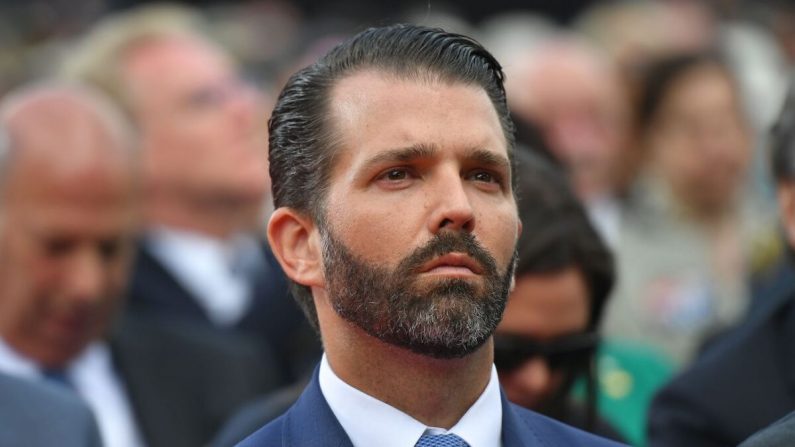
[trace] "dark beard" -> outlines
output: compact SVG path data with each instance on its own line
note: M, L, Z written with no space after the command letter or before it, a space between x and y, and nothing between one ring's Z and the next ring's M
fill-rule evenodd
M502 317L510 287L516 256L515 252L505 272L499 273L494 258L468 233L442 231L425 245L404 258L394 270L367 262L355 255L326 229L322 232L323 244L324 271L331 304L341 317L356 325L370 335L390 344L409 349L416 353L437 358L460 358L475 351L491 336ZM456 278L445 279L421 286L416 281L419 268L429 260L451 252L465 253L479 263L483 269L483 284L476 284L466 279Z

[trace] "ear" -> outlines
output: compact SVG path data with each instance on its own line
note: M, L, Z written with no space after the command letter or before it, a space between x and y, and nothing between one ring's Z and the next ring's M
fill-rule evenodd
M270 219L267 230L269 243L272 250L287 276L296 283L310 287L314 286L321 287L325 286L322 264L322 256L319 234L313 220L293 209L283 207L275 210Z
M780 215L787 242L790 247L795 247L795 182L791 181L784 181L778 183L777 192L777 196Z

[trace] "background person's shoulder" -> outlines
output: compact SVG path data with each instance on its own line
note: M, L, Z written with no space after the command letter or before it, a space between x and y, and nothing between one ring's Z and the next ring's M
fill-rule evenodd
M504 407L504 411L509 410L513 415L503 415L503 440L507 437L513 437L523 441L532 441L539 442L543 445L564 447L565 446L616 447L625 445L611 440L599 437L540 414L511 403L508 408ZM506 447L512 445L506 441Z
M40 383L0 374L0 414L0 446L22 445L31 447L59 445L98 447L102 445L100 435L92 411L75 394L46 383Z

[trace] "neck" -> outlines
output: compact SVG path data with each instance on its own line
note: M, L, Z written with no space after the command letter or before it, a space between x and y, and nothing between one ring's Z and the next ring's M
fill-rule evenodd
M354 325L340 318L328 305L324 306L317 301L325 351L332 369L343 381L365 393L400 410L426 425L448 429L455 425L480 396L490 380L494 349L490 340L473 353L459 359L438 359L414 353L408 350L385 343L369 335Z
M145 218L148 226L159 225L188 230L219 238L226 238L237 232L258 232L257 226L261 213L261 203L244 202L228 200L193 200L162 194L149 196L145 202Z

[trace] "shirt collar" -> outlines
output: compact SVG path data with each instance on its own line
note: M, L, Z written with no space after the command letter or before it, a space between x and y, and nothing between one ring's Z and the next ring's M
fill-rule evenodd
M242 234L237 234L224 239L211 237L200 233L160 226L149 229L145 242L152 254L196 300L205 311L210 320L222 326L230 326L238 323L248 310L251 303L250 288L250 273L256 272L261 263L258 243L254 237Z
M0 370L12 376L34 379L41 379L43 374L42 370L38 363L18 352L12 347L2 338L0 338ZM111 363L110 358L110 354L108 348L103 342L95 341L90 344L79 354L63 367L64 373L71 378L76 371L83 371L87 369L94 369L98 366L98 362L104 362L106 367L110 367Z
M37 364L17 351L8 344L4 339L0 337L0 371L13 376L31 379L36 379L40 377L40 369Z
M427 432L433 434L455 433L473 447L500 447L502 423L502 405L496 369L492 366L491 377L483 393L458 422L449 430L427 426L401 411L347 384L334 373L324 353L319 372L319 384L322 392L331 409L355 447L377 445L385 447L413 447L422 434Z

